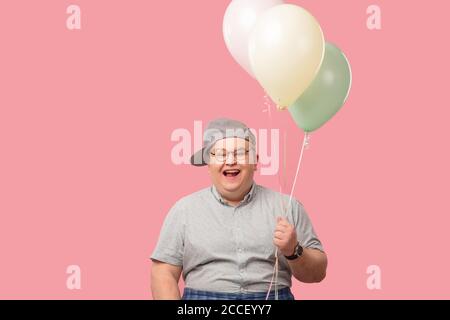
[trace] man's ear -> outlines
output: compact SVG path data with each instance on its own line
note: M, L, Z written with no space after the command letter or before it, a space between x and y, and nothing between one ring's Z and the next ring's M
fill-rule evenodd
M258 170L259 158L259 154L257 154L256 157L256 161L254 169L254 171L257 171Z

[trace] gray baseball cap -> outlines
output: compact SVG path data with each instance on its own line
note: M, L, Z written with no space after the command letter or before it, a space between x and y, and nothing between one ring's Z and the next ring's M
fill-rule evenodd
M256 140L254 135L248 127L244 123L231 119L222 118L211 121L208 125L203 136L203 148L192 155L190 161L193 166L204 166L208 164L209 158L209 154L211 149L217 141L228 138L241 138L250 142L253 146L256 145Z

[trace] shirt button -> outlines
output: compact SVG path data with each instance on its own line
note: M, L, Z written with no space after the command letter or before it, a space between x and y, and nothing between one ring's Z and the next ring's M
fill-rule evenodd
M242 250L241 248L240 248L238 248L238 252L240 252L241 254Z

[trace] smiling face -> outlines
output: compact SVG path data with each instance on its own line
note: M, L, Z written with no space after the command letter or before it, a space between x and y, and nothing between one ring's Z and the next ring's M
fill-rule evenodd
M210 151L210 160L208 166L208 170L212 181L214 185L223 198L228 201L231 205L237 205L245 196L251 188L253 181L254 173L257 169L257 163L258 157L256 156L254 147L246 140L239 138L229 138L217 141Z

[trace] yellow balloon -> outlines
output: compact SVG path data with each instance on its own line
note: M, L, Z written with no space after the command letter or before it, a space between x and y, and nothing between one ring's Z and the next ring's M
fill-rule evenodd
M306 10L298 6L290 4L282 4L269 9L260 16L250 37L249 44L249 55L251 66L257 80L280 109L284 109L293 104L313 81L319 70L323 60L325 51L325 40L321 27L315 18Z

